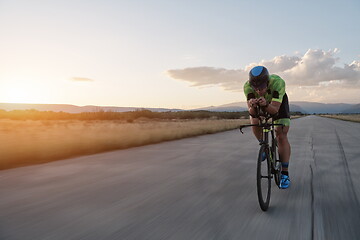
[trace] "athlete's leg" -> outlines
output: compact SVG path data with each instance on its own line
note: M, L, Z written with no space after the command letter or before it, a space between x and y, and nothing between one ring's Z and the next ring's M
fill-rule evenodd
M288 167L284 167L284 165L288 165L290 157L291 151L290 143L289 143L288 139L287 134L289 130L289 126L285 126L283 127L276 127L275 132L276 130L276 135L278 143L278 148L280 160L283 164L284 163L282 170L284 171L288 171Z
M263 128L254 126L253 125L252 130L255 136L258 140L262 140L262 129ZM257 124L259 123L259 119L258 118L254 118L250 116L251 125L252 124Z

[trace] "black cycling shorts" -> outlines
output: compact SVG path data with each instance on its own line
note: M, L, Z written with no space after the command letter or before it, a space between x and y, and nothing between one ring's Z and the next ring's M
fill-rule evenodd
M290 118L290 113L288 99L286 92L283 97L282 104L281 104L278 114L272 119L275 120L285 118Z

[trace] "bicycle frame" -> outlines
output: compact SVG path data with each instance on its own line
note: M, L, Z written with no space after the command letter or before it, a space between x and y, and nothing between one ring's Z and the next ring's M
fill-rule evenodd
M276 124L272 122L268 123L270 122L268 121L274 117L267 113L262 112L261 114L257 114L256 118L260 119L258 124L253 124L241 125L239 129L242 134L244 134L245 133L241 130L244 128L249 127L261 127L263 131L262 138L262 139L259 143L260 146L265 146L265 149L267 149L267 153L270 157L271 161L270 160L271 170L272 174L274 174L279 170L276 166L276 162L280 160L277 157L277 153L275 143L276 145L276 139L274 131L276 126L280 126L284 127L284 125L282 124ZM271 143L272 145L270 147L269 140L269 131L271 134ZM259 108L257 110L258 113L261 112ZM278 183L276 180L276 184L278 185Z
M277 158L277 146L275 134L274 134L276 126L285 126L282 124L277 124L268 121L274 117L272 116L258 106L256 110L257 115L252 117L259 119L259 123L255 124L241 125L239 129L243 135L242 129L246 127L258 127L262 128L262 138L259 142L260 148L258 156L257 165L257 172L256 177L257 181L257 193L260 207L264 212L268 209L270 201L271 189L271 179L274 178L276 184L279 188L280 182L280 176L281 168L280 159ZM269 131L272 134L269 138ZM271 140L271 143L268 142Z

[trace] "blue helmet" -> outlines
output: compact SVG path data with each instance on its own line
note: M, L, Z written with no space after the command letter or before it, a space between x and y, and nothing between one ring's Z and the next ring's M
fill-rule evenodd
M269 73L267 69L263 66L257 66L253 68L252 68L249 73L249 82L251 86L252 87L261 89L267 87L269 82Z

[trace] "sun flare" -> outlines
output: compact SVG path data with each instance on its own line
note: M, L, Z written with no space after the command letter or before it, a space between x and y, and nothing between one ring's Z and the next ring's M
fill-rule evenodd
M0 102L15 103L47 103L48 99L48 95L49 95L44 86L35 81L31 80L26 80L16 78L12 78L7 81L1 81L0 98Z
M31 102L31 97L29 92L27 91L29 90L19 88L15 89L16 88L11 88L6 90L5 97L6 102L17 103L26 103Z

